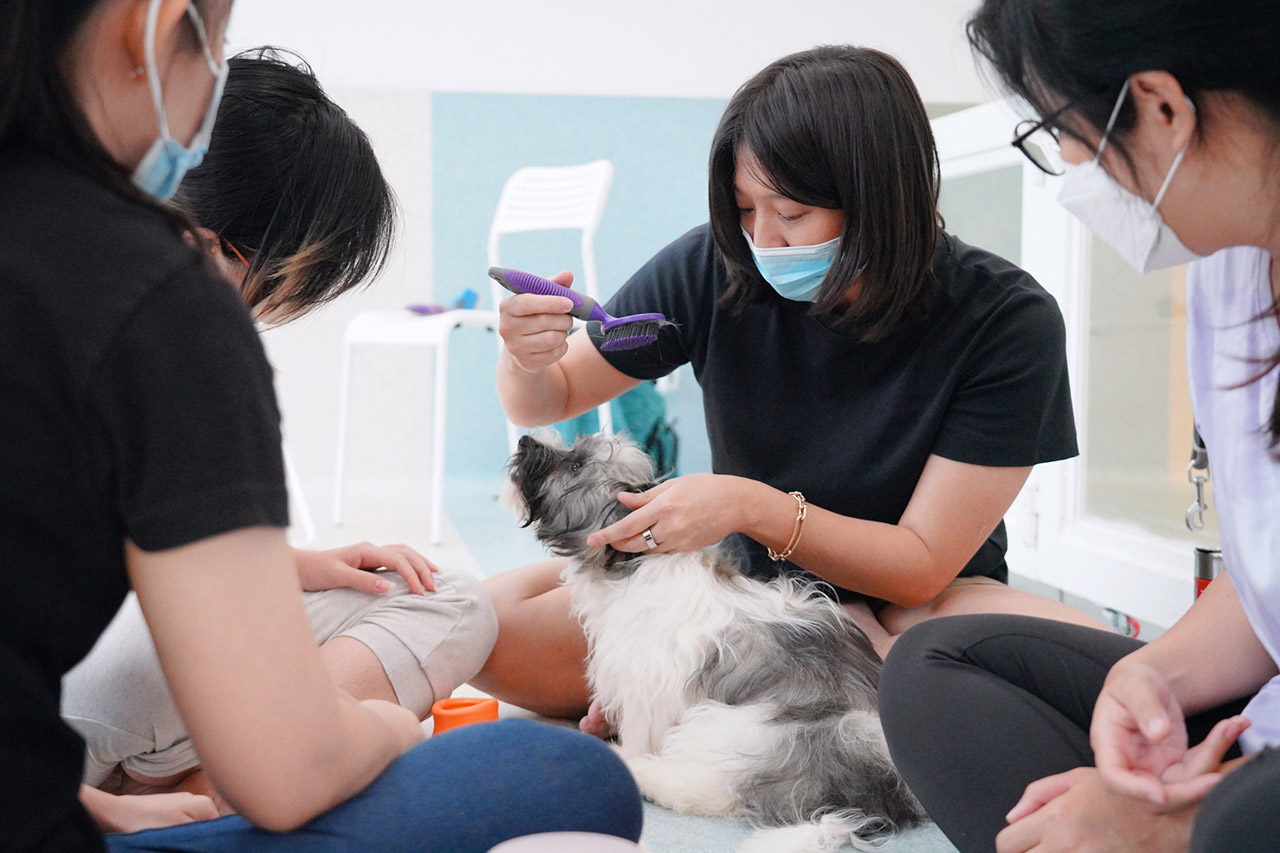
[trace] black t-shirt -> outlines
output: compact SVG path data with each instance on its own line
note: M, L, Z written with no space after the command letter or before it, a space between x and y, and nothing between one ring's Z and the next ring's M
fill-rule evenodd
M653 379L689 362L702 389L714 472L754 479L784 491L800 490L812 504L846 516L888 523L899 522L930 454L982 466L1019 467L1072 457L1077 451L1066 364L1064 324L1055 301L1024 271L997 256L944 234L937 252L938 293L923 316L906 321L876 343L861 343L854 332L810 315L811 304L787 300L771 292L737 314L718 302L727 278L708 226L699 226L672 243L635 274L606 306L613 316L659 311L676 324L663 328L654 346L602 354L611 365L632 378ZM959 574L1007 580L1003 521ZM769 561L764 546L735 533L731 543L745 559L744 571L759 578L798 568ZM587 327L598 348L602 338L598 322Z
M210 272L162 214L105 189L86 176L26 147L0 148L0 548L4 591L0 595L0 849L76 850L101 849L101 836L77 800L85 745L59 718L60 677L83 657L119 607L128 587L123 551L125 538L150 551L167 549L247 526L286 526L287 506L271 370L242 300L230 285Z

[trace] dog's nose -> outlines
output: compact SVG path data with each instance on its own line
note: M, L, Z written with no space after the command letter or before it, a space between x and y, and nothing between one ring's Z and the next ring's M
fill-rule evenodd
M527 450L531 447L537 445L537 440L531 436L526 434L521 436L518 441L518 448L521 450Z

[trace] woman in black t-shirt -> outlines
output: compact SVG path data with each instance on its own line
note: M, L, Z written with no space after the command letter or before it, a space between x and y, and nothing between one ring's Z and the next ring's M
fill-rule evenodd
M395 204L368 137L325 92L302 58L269 47L232 56L216 125L201 164L184 177L174 203L198 222L212 259L261 322L281 326L371 280L383 266L395 227ZM387 699L426 717L434 701L446 697L481 667L496 637L496 620L478 579L439 569L407 545L376 546L368 542L320 551L292 548L308 617L335 685L355 698ZM85 740L89 755L82 797L92 813L99 802L115 814L112 825L127 829L158 825L167 815L175 823L208 804L172 796L112 800L96 789L205 791L209 788L163 676L141 612L130 599L91 653L63 678L62 715ZM137 820L124 812L136 806ZM421 665L406 665L406 655Z
M299 600L297 575L284 538L287 509L271 371L241 297L184 238L194 224L165 203L207 144L227 69L221 55L231 0L6 0L0 8L0 283L0 550L5 554L0 601L0 817L4 850L276 849L282 830L300 834L283 842L298 848L485 850L512 836L562 828L639 835L639 796L622 764L592 739L506 720L419 744L423 734L415 714L390 702L356 701L336 690L321 661ZM85 745L58 717L60 677L87 653L131 586L136 592L174 697L211 779L242 816L104 838L110 815L95 823L77 799ZM568 762L563 778L540 773L548 761Z
M599 328L571 337L568 299L525 294L502 302L500 331L506 344L496 375L504 408L514 423L531 426L554 423L589 409L637 384L690 362L702 388L715 473L676 477L645 493L619 496L634 512L588 540L629 552L694 550L728 538L753 576L801 570L833 586L882 652L909 624L940 614L997 611L1029 613L1097 625L1070 607L1005 586L1003 517L1035 464L1076 455L1061 317L1053 300L1023 270L943 233L938 212L939 172L929 121L911 79L892 57L866 48L829 45L780 59L745 84L730 101L713 141L709 170L710 226L695 229L663 250L622 288L607 309L616 316L659 311L672 321L651 347L604 353ZM588 702L582 672L585 643L558 578L562 563L551 562L509 572L488 582L500 622L499 643L475 684L514 703L554 715L580 714Z

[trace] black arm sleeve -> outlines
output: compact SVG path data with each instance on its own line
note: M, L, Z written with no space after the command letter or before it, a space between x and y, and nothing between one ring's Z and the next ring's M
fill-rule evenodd
M279 422L270 365L238 293L196 266L153 290L139 305L107 353L90 388L92 412L111 469L108 474L125 534L145 551L163 550L248 526L288 526L288 510L283 471Z
M615 317L644 313L662 313L672 324L659 329L657 343L629 350L600 353L612 366L632 378L646 380L659 378L692 361L696 370L705 347L714 303L724 278L723 267L716 258L714 244L707 224L690 231L663 249L632 276L606 305L606 310ZM587 331L598 350L605 339L600 323L587 323Z
M1038 289L1014 289L986 320L965 358L962 377L949 404L932 452L955 461L991 466L1018 467L1074 457L1078 452L1066 361L1064 321L1052 297Z

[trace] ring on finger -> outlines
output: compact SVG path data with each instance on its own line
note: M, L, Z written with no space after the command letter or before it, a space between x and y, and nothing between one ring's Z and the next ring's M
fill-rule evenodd
M641 534L647 549L652 550L657 548L659 544L653 534L651 529L645 529Z

